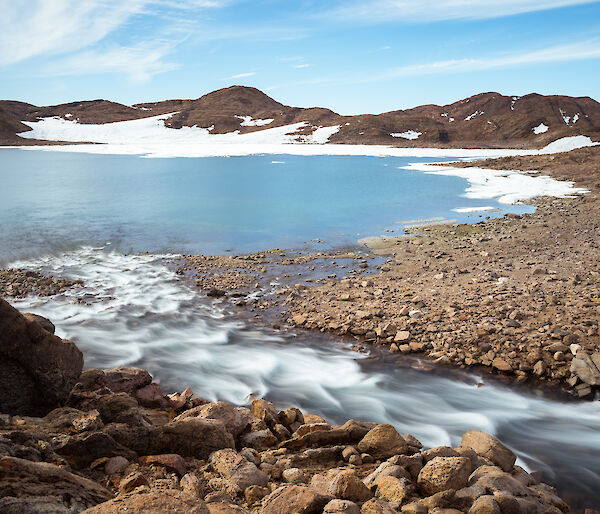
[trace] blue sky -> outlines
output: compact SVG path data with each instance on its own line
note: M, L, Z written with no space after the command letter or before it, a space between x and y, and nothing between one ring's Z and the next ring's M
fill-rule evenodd
M600 1L582 0L93 0L0 0L0 97L45 105L83 99L104 98L128 104L170 98L196 98L210 91L235 84L257 87L284 104L303 106L325 106L343 114L387 111L429 103L444 104L487 90L516 96L532 92L600 98Z

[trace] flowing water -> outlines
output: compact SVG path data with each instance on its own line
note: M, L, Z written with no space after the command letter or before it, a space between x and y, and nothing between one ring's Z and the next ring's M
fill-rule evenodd
M465 429L477 428L497 435L517 453L520 464L532 471L542 471L544 481L555 482L563 496L575 506L600 504L600 402L581 403L564 401L535 390L507 386L490 377L450 369L425 371L413 357L391 356L382 360L351 352L344 342L306 332L277 331L244 321L221 301L206 299L172 270L180 252L243 251L278 246L300 246L317 236L339 244L395 226L393 220L458 216L453 207L500 206L492 200L463 199L465 180L397 171L402 159L308 158L277 157L294 166L272 165L273 156L229 159L149 160L135 158L3 151L0 175L5 186L0 192L0 263L84 281L63 295L49 298L28 298L11 302L19 309L44 315L56 323L58 335L74 340L84 353L87 367L138 366L147 368L168 392L190 386L198 396L244 404L249 395L265 396L281 406L294 405L339 423L352 418L393 423L401 433L411 432L427 446L458 444ZM140 250L151 250L152 254L135 254Z

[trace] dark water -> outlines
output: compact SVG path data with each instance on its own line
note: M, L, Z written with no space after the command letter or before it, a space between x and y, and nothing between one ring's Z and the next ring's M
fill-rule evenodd
M0 149L0 261L74 249L82 245L103 245L107 242L124 252L161 251L216 254L231 250L238 253L275 248L299 248L316 239L324 240L329 246L353 244L361 237L384 234L385 227L402 234L402 227L393 222L437 217L465 220L481 220L451 211L458 207L490 206L514 212L532 210L526 206L505 206L491 200L475 200L462 197L468 183L464 179L397 169L413 162L427 159L326 156L252 156L242 157L147 159L134 156L101 155Z

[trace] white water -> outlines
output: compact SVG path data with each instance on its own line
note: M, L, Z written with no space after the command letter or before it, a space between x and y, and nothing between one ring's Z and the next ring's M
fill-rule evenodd
M190 386L198 396L210 399L223 399L242 404L250 393L270 398L282 406L295 405L307 412L320 413L336 423L351 418L393 423L402 433L413 433L426 445L457 444L466 429L477 428L497 435L517 452L521 464L531 470L543 470L545 480L553 480L558 472L562 492L593 499L600 481L600 402L566 403L545 398L533 392L510 389L496 382L454 370L441 374L413 369L414 359L401 357L387 365L372 362L340 345L304 332L293 335L246 324L227 313L226 303L205 299L167 266L167 256L126 255L101 249L84 248L67 254L11 263L11 267L21 267L84 281L84 286L71 289L64 295L48 298L29 298L12 302L17 308L47 316L57 325L57 335L73 339L84 352L87 367L138 366L147 368L169 392ZM78 298L84 298L85 303L73 303Z

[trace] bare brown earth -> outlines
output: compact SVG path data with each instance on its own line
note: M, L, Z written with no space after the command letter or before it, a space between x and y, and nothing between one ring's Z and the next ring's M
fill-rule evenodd
M84 101L44 107L13 101L0 101L0 145L27 144L41 144L18 137L16 133L30 130L20 121L34 121L40 118L56 116L82 123L106 123L136 119L168 113L176 113L165 122L166 126L177 129L183 126L213 127L211 133L225 133L237 130L244 133L306 121L306 126L296 133L299 141L318 127L340 125L340 130L330 138L330 143L351 144L377 144L408 147L460 147L539 148L563 136L586 135L596 140L600 138L600 103L588 97L546 96L534 94L518 97L503 96L498 93L483 93L445 106L429 105L375 115L342 116L326 108L302 108L283 105L255 88L233 86L209 93L197 99L171 100L127 106L105 100ZM243 115L257 119L273 119L272 124L256 127L241 126ZM413 130L422 133L418 139L410 140L390 135ZM533 129L543 123L550 128L546 133L534 134Z
M310 256L288 256L277 250L243 257L189 257L188 266L198 269L198 285L217 296L227 293L243 304L239 298L254 290L265 290L259 278L282 266L309 271L316 259L353 258L358 265L356 271L340 279L335 274L311 284L304 281L284 286L273 294L260 295L247 305L258 311L278 311L283 321L298 327L355 337L362 348L379 347L395 352L424 354L439 363L470 367L482 367L521 381L540 380L574 389L579 397L589 397L600 383L600 362L598 324L600 320L600 221L600 148L588 148L554 156L518 157L483 162L485 166L507 169L540 169L545 174L560 178L576 178L577 184L591 190L585 196L569 199L538 199L536 213L520 216L512 215L476 224L430 226L421 230L421 234L399 238L373 254L384 254L388 260L373 275L362 274L372 268L371 259L356 255L317 254Z

